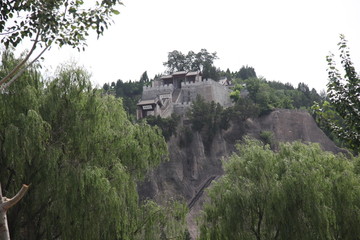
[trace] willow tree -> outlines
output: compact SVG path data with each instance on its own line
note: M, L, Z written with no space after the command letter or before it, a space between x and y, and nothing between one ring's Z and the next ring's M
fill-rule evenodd
M225 175L209 190L210 202L205 208L200 239L252 239L256 240L265 239L359 239L360 231L358 227L360 223L360 191L359 158L348 159L343 156L322 151L318 145L307 145L300 143L282 144L278 152L271 151L268 146L264 146L257 141L247 140L246 144L237 146L239 152L232 155L225 165Z
M9 88L6 94L0 94L0 180L3 184L4 194L10 196L15 194L22 182L31 183L32 187L23 200L8 212L10 234L15 239L132 239L141 238L142 231L138 230L144 223L146 208L140 206L136 186L137 181L143 178L147 171L167 159L167 146L157 128L152 128L144 123L134 124L128 120L120 99L105 95L91 87L88 73L82 69L71 66L63 66L52 80L45 84L40 81L40 76L36 69L29 69ZM0 74L7 68L11 68L17 62L11 63L11 53L2 58L7 61L2 63ZM171 218L175 221L180 219Z

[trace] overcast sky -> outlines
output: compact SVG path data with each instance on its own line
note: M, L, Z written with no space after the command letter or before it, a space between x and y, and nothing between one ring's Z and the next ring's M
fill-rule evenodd
M292 83L295 87L300 82L305 82L311 88L315 87L318 91L326 88L327 78L325 57L330 51L338 56L337 45L340 33L344 34L348 40L352 58L359 72L360 66L360 0L220 0L123 0L124 5L118 8L121 13L114 18L115 22L99 40L94 37L88 41L88 47L85 52L78 53L76 50L65 48L58 50L54 48L44 56L49 72L53 71L58 64L71 60L77 61L92 73L92 80L95 85L101 86L106 82L115 82L119 79L124 81L133 80L138 80L143 72L147 71L151 79L156 74L164 72L163 62L167 60L168 51L179 50L185 54L191 50L197 52L204 48L211 52L216 52L219 58L214 64L225 71L228 67L231 71L238 71L242 65L248 65L254 67L258 76L262 76L269 80L273 80Z

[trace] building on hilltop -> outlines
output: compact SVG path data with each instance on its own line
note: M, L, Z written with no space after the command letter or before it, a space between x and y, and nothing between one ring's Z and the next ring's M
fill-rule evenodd
M202 78L202 73L199 71L186 72L188 71L180 71L169 75L162 76L158 79L154 80L151 87L144 86L141 99L137 105L137 118L140 119L150 115L164 117L169 117L173 113L180 115L184 115L195 99L199 95L205 99L205 101L209 102L213 101L220 104L225 107L232 105L229 95L231 91L228 87L221 84L213 80L209 79L206 80Z

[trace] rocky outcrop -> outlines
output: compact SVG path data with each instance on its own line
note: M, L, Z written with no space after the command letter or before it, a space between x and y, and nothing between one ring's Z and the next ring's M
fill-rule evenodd
M274 133L274 137L276 141L281 142L286 142L301 141L305 143L310 142L315 143L319 143L325 151L330 151L334 153L345 152L344 150L337 147L325 134L317 125L315 121L312 117L307 111L303 110L276 110L267 115L262 117L254 121L249 121L248 126L248 133L256 134L262 131L270 131Z
M194 237L197 233L196 225L194 219L198 214L206 197L204 190L212 181L223 174L222 163L222 159L230 155L235 149L235 145L237 141L241 140L244 135L249 135L259 139L262 132L267 131L273 132L275 142L290 142L297 141L319 143L324 150L336 153L344 151L336 146L318 127L315 121L307 111L293 110L276 110L265 116L252 120L248 119L245 123L233 123L229 129L216 135L206 153L200 133L193 132L193 137L191 142L186 143L184 147L180 147L180 134L176 137L172 137L168 143L171 161L164 163L151 173L145 182L139 186L139 191L142 198L148 198L159 200L164 197L171 197L187 202L191 208L188 218L188 222L190 234Z

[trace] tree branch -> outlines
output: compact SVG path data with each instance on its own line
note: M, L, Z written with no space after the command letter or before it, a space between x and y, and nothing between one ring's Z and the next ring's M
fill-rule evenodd
M6 32L4 32L0 33L0 35L5 35L14 33L20 30L17 29L12 31Z
M6 211L13 206L22 199L26 192L28 191L29 185L27 185L23 184L22 188L20 190L13 198L9 199L5 198L5 201L1 204L2 208Z
M22 61L6 76L0 81L0 86L1 86L6 83L9 79L13 77L14 73L15 75L19 70L28 60L34 51L38 42L38 41L40 34L41 31L39 29L36 36L32 47L30 51ZM4 88L2 87L4 90L5 88L4 86Z
M0 90L4 90L12 84L24 71L40 58L43 53L51 46L49 44L48 46L44 48L36 58L27 65L20 70L18 70L18 71L11 79L11 80L6 83L3 84L3 86L0 86Z

